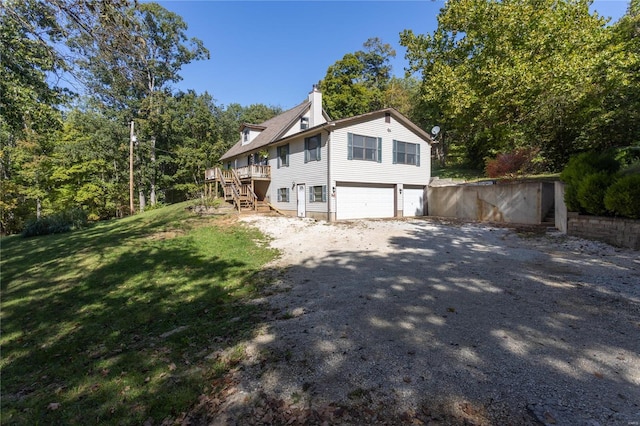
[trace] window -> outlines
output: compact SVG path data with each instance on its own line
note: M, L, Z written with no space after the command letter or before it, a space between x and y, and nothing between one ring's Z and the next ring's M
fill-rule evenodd
M305 138L305 163L312 161L321 161L321 138L320 133L316 135L309 138Z
M391 123L391 113L387 112L385 114L385 123Z
M402 164L406 164L420 166L420 148L419 144L408 143L394 140L393 143L393 156L394 160L393 163Z
M277 166L279 168L284 167L288 167L289 165L289 144L288 144L281 146L277 147L277 155L278 159Z
M243 134L243 142L248 142L249 140L250 130L248 129L244 129Z
M309 202L325 202L327 201L327 197L326 192L327 186L325 185L321 185L323 186L310 186L309 189Z
M290 191L288 187L283 187L285 188L278 188L277 193L277 201L280 202L289 202L289 197Z
M308 128L309 126L309 118L307 117L301 117L300 120L300 126L301 130L304 130Z
M348 160L363 160L381 162L381 155L382 139L373 137L348 133Z

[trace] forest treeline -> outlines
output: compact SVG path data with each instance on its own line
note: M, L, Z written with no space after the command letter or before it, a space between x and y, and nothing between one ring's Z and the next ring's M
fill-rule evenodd
M263 105L217 105L211 93L176 92L171 85L181 80L180 71L185 64L209 58L209 52L199 39L187 37L188 27L181 17L157 4L120 0L93 2L89 0L7 0L0 7L0 223L3 233L19 232L29 218L80 208L93 220L129 215L129 153L130 121L135 123L135 196L136 210L200 195L205 169L217 164L221 155L237 140L240 123L261 123L282 111L279 107ZM525 153L531 171L559 171L573 154L588 150L635 146L640 144L640 0L632 0L625 16L612 24L591 11L586 0L454 0L445 3L438 17L438 28L431 34L416 34L408 28L399 35L410 65L404 77L393 77L390 61L396 54L392 47L375 37L365 41L362 50L345 54L328 68L320 83L325 109L333 120L386 107L395 107L427 131L437 124L441 129L436 146L441 163L453 152L456 161L479 169L498 154Z

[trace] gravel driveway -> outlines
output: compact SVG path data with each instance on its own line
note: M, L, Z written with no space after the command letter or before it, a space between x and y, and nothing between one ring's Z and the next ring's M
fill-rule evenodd
M333 224L292 218L251 216L242 219L273 237L272 245L282 251L282 256L268 267L280 278L271 295L264 297L272 312L260 334L246 346L248 361L242 366L215 420L221 424L271 423L308 424L482 424L640 425L640 253L552 233L537 234L473 224L442 223L431 220L358 221Z

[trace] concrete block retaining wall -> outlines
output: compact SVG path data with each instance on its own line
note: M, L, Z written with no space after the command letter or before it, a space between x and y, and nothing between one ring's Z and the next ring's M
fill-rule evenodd
M636 220L604 217L579 215L576 213L568 213L567 234L573 236L589 239L602 241L615 246L635 249L640 251L640 220Z

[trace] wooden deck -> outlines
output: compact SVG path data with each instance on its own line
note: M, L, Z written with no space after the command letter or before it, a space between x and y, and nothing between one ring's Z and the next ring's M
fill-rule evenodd
M271 180L270 166L262 165L251 165L228 170L217 168L211 168L206 170L205 175L205 182L220 180L217 170L228 180L232 178L232 170L235 170L237 176L241 181L252 180Z

